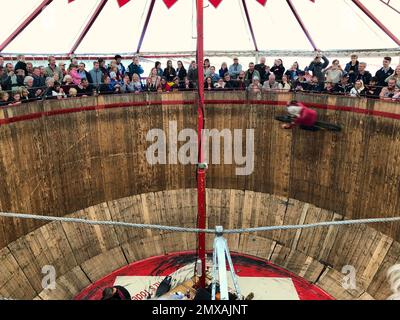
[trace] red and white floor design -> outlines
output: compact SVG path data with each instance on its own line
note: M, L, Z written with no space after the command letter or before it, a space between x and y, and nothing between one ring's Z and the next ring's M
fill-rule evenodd
M193 276L194 261L197 259L193 252L180 252L151 258L133 263L112 273L86 288L74 298L77 300L100 300L103 289L114 285L121 285L127 288L131 295L133 300L145 300L149 292L153 294L165 276L172 275L174 284L183 282ZM250 256L232 253L232 258L235 269L239 279L239 285L243 296L247 296L250 292L254 292L254 300L333 300L332 297L316 286L288 271L274 265L266 261ZM233 287L231 282L230 287Z

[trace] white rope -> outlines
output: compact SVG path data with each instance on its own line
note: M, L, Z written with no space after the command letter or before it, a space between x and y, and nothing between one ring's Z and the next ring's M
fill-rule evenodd
M79 223L91 225L110 226L135 228L144 229L151 229L165 231L193 233L204 233L215 234L217 233L215 229L204 229L180 227L169 226L148 224L139 224L116 221L108 221L90 220L78 218L59 217L38 215L15 213L0 212L0 216L11 218L30 219L48 221L56 221L66 223ZM264 227L247 228L227 230L222 231L223 234L230 234L262 232L281 230L294 230L311 228L337 226L362 224L400 222L400 217L388 217L386 218L376 218L353 220L330 221L307 224L295 225L268 226Z

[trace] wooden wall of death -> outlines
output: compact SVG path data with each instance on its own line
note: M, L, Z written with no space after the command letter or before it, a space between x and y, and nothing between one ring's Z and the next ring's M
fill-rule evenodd
M294 198L341 214L348 218L354 218L398 215L400 211L400 168L398 164L400 155L400 121L396 119L400 112L398 104L387 102L331 96L283 93L271 93L260 96L250 96L242 92L212 92L206 94L206 127L218 129L254 129L254 172L248 176L236 176L237 165L209 165L207 187L258 191ZM146 134L153 128L163 129L168 136L170 121L176 121L178 129L197 128L197 105L180 102L195 100L195 93L174 93L159 95L120 95L61 101L42 101L5 109L0 112L0 120L40 114L37 118L0 125L0 210L55 215L62 215L106 201L148 192L195 187L194 165L169 164L152 166L147 162L145 153L151 142L146 141ZM296 129L292 131L283 131L273 117L284 113L283 104L294 98L313 105L337 107L317 110L322 119L343 125L343 133L318 132L314 133ZM0 248L41 225L35 221L17 221L0 218ZM382 224L376 228L400 240L399 224Z

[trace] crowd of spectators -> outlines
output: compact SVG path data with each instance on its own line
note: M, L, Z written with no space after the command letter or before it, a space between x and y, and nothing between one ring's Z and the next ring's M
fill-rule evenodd
M142 67L139 57L135 56L126 68L119 54L108 64L102 59L95 60L90 68L72 57L68 66L63 62L57 63L55 56L48 57L48 66L36 66L26 61L24 55L18 55L16 65L10 62L6 63L0 55L0 106L13 105L39 99L61 99L106 94L152 92L160 93L173 91L194 90L198 84L198 66L196 61L192 61L186 70L182 61L177 61L176 67L170 59L164 69L158 60L147 75ZM316 52L315 58L302 70L296 61L286 70L282 60L277 58L272 66L267 66L265 57L261 57L258 64L251 62L246 70L239 62L239 58L234 58L230 66L224 62L219 69L212 65L209 59L205 59L202 66L205 90L246 90L253 93L258 93L275 90L347 95L351 96L400 101L400 64L394 70L390 67L392 59L386 56L383 60L383 66L373 76L367 69L367 63L358 61L358 55L352 55L349 62L343 68L338 60L333 60L331 64L328 58L320 52Z

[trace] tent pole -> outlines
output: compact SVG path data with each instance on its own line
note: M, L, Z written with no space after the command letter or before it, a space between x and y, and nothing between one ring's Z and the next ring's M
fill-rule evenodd
M369 9L358 0L352 0L353 3L376 24L379 28L387 34L397 45L398 46L400 46L400 41L384 24L375 16L373 14Z
M254 32L251 20L245 0L242 0L242 3L245 14L249 29L252 39L255 50L257 52L259 51L258 48Z
M0 46L0 53L29 25L32 21L36 19L36 17L40 15L40 14L46 7L46 6L50 4L54 0L44 0L18 27Z
M299 24L307 38L310 43L314 49L315 50L317 50L317 47L309 32L299 14L292 2L291 0L286 0L286 1L290 8L292 12Z
M151 18L155 3L155 0L151 0L150 6L148 11L147 15L142 31L141 36L139 40L137 48L136 53L139 53L140 52L143 41Z
M197 0L197 47L198 81L198 154L197 177L198 209L198 217L197 224L199 229L206 229L206 201L205 197L206 185L206 168L202 165L205 162L203 146L204 139L203 135L204 123L204 72L203 68L204 54L204 36L203 13L203 0ZM205 239L205 233L198 233L198 255L201 262L201 275L199 284L201 288L205 288L206 282L206 262Z
M76 41L70 51L69 54L73 54L78 47L81 43L91 28L103 9L107 3L107 0L102 0L97 7L95 11L86 25Z

